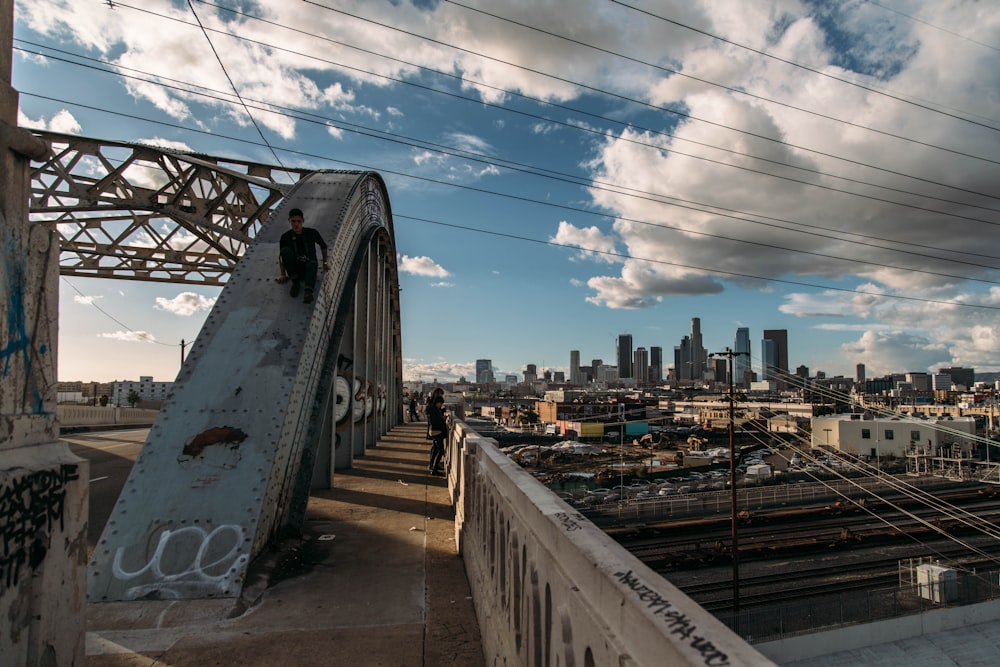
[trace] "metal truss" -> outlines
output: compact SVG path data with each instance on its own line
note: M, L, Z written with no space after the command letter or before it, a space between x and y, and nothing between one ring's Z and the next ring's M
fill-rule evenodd
M313 170L288 168L177 151L147 145L110 141L46 132L34 132L52 146L46 159L32 162L30 216L32 223L52 225L60 237L60 275L205 285L222 285L276 204L296 182Z

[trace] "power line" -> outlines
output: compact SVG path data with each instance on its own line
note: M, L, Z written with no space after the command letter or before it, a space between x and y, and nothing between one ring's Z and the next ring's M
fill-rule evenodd
M607 251L595 250L502 233L429 220L422 218L411 218L415 220L483 233L578 250L593 253L693 269L700 271L744 278L831 290L836 291L910 301L992 310L1000 310L1000 306L992 306L879 293L776 278L771 278L754 275L651 259L636 258ZM465 185L460 185L387 169L378 169L372 166L289 149L282 149L288 152L369 170L373 170L440 185L444 185L542 205L566 208L565 206L505 193L501 193ZM40 95L20 90L21 94L73 105L140 120L156 124L202 133L243 143L255 144L247 140L182 126L115 111L107 110ZM600 215L590 211L580 210L593 215ZM394 217L407 217L396 212ZM915 273L920 270L912 269Z
M1000 52L1000 48L996 46L986 43L929 22L901 11L884 5L874 0L865 0L870 4L878 7L886 11L891 12L904 17L913 21L927 26L939 31L944 32L964 40L984 47L991 50Z
M537 239L520 235L483 229L412 216L394 212L394 217L413 220L415 221L521 241L575 250L580 250L590 253L682 268L742 278L749 278L771 282L849 293L918 302L991 310L1000 310L1000 306L949 301L872 292L777 278L766 278L749 274L727 271L714 268L710 269L703 267L664 260L626 255L612 251L584 248L578 246Z
M880 90L846 79L828 73L731 40L669 18L639 8L618 0L610 0L610 2L659 20L704 35L721 42L794 67L802 69L816 75L887 97L893 100L935 113L995 131L1000 131L1000 128L963 117ZM452 0L443 0L452 4L460 4ZM855 125L847 121L840 121L851 125Z
M381 58L440 76L457 80L464 84L470 84L542 105L594 118L633 130L713 149L802 172L825 176L831 178L923 198L993 211L998 210L965 202L960 202L876 184L869 182L752 154L695 140L665 131L649 128L630 122L626 122L567 105L541 99L513 90L491 85L465 76L438 70L311 32L298 29L251 14L201 0L196 1L270 25ZM507 112L534 118L576 130L611 136L603 132L562 121L533 114L501 105L444 91L401 79L337 62L310 54L298 52L282 47L227 32L223 33L248 42L327 63L338 67L436 93L468 101L480 106L500 109ZM352 18L423 39L486 59L495 61L563 82L572 84L603 95L613 97L659 111L670 111L663 107L658 107L634 98L624 96L535 70L531 70L512 63L425 37L351 14L344 14ZM991 199L1000 199L998 195L973 190L889 169L802 147L786 144L786 145L850 164L867 168L876 171ZM694 155L671 149L671 152L726 167L814 186L812 181L802 181L729 163L712 160L704 156ZM622 140L660 150L661 147L618 136ZM740 133L746 133L736 128L720 124L715 125ZM178 20L147 10L140 10L171 20ZM785 144L783 140L773 140L780 144Z
M87 300L88 305L93 307L108 318L131 333L145 333L131 327L106 311L94 302L92 297L85 294L63 276L59 276L61 280L83 298ZM148 341L159 345L171 347L177 347L178 345L160 342L154 335Z
M277 106L275 112L301 121L333 126L352 133L420 148L432 147L437 152L487 164L500 164L508 169L598 190L604 190L665 205L677 207L745 222L813 236L925 258L983 268L993 269L997 267L954 258L948 258L883 246L855 240L784 227L742 216L750 216L805 228L828 230L822 227L718 206L639 190L616 184L604 182L537 167L497 157L451 147L380 130L376 130L344 121L337 121L314 114L285 107ZM767 247L792 252L814 255L837 260L865 264L870 263L852 258L846 258L752 241L743 240L680 227L622 216L616 216L622 220L702 236ZM150 76L155 76L158 80L143 79L126 74L94 68L101 72L125 78L132 78L220 101L230 101L203 93L162 83L163 77L144 72ZM934 272L922 269L881 265L886 267L931 274L971 281L993 283L994 281ZM893 243L902 242L854 233L848 235ZM941 251L945 249L918 244L903 242L901 244ZM554 205L562 208L590 214L594 212L576 207ZM980 256L998 260L995 256L973 253L965 253L971 256ZM977 222L1000 225L989 221L976 218ZM71 61L66 61L79 66L90 67ZM246 100L241 99L242 106L247 107ZM943 212L932 211L944 215L956 215ZM536 203L554 204L527 199ZM455 187L465 187L459 185L447 183ZM203 90L217 91L198 86ZM273 146L266 144L273 152Z
M808 109L798 107L769 98L754 94L738 88L728 86L652 63L628 56L545 30L475 8L460 4L451 0L442 0L451 4L513 24L594 50L612 55L671 74L690 79L737 94L743 95L773 104L836 122L862 129L885 136L948 152L954 152L964 156L991 162L997 161L964 153L920 141L915 139L898 135L816 112ZM893 98L964 122L999 131L1000 129L922 105L900 98ZM664 107L655 107L661 110L683 117L690 118L729 129L736 129ZM804 147L791 145L776 139L744 130L735 130L765 140L792 146L804 150L811 150ZM502 60L498 60L498 62L521 68L527 71L548 76L552 75ZM345 12L328 7L311 0L302 1L333 11L358 18L360 18ZM891 97L893 96L869 88L864 89ZM378 25L385 25L379 23L372 21ZM475 54L487 58L481 54ZM863 86L850 82L854 85Z
M237 88L225 66L208 33L201 21L191 1L192 0L188 0L188 5L196 21L222 70L234 93L241 103L249 118L262 140L267 146L280 167L285 168L278 155L268 141L265 135L242 98Z

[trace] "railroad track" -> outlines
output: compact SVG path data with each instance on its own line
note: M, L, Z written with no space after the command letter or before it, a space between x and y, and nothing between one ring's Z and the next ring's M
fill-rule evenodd
M942 519L939 510L927 508L911 511L912 516L896 510L882 511L878 518L866 514L813 514L814 521L802 521L798 514L791 522L782 522L779 516L738 527L740 561L776 558L798 558L813 554L860 547L883 546L936 539L943 533L958 537L986 530L1000 536L1000 501L981 500L964 508L976 515L962 520ZM689 520L677 525L662 522L653 526L635 527L612 534L625 548L651 567L661 572L723 564L731 560L731 522L727 519L700 522L696 527Z

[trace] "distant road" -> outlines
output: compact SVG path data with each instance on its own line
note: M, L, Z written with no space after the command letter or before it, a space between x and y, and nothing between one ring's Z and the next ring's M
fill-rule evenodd
M125 430L112 430L65 434L59 439L67 443L74 454L90 461L90 490L88 524L88 560L101 534L149 431L149 427Z

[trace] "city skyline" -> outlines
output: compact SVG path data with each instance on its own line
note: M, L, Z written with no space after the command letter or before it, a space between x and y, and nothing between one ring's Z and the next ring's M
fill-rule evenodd
M911 2L904 13L871 3L663 3L652 12L596 0L445 3L341 1L331 7L263 0L236 11L219 6L152 0L140 8L98 1L39 0L15 3L13 75L22 126L307 169L371 169L383 174L391 200L400 282L404 379L475 378L475 360L488 355L503 373L521 373L526 363L568 371L568 349L615 364L615 337L626 330L648 350L661 345L669 366L674 345L700 317L706 351L719 352L734 344L734 331L746 326L756 341L764 329L788 331L790 363L849 377L861 362L871 375L958 365L1000 371L1000 257L991 250L1000 215L994 184L1000 180L1000 123L993 119L1000 59L1000 18L981 3ZM60 278L59 380L103 381L148 375L170 381L221 291L218 287Z

